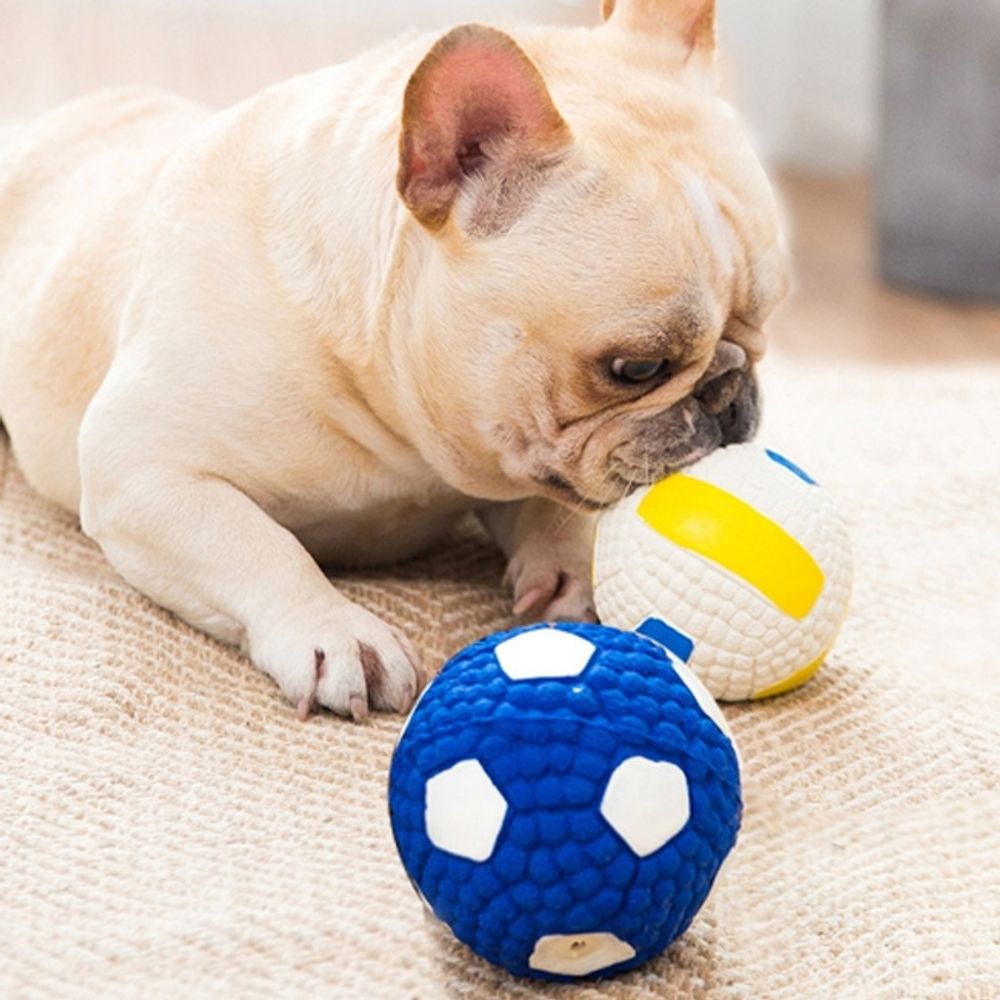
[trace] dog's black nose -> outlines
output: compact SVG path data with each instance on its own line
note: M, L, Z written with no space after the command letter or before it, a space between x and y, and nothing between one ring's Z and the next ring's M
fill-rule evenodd
M695 394L712 382L732 371L746 368L750 365L747 355L743 348L731 341L721 340L717 346L712 361L696 386Z
M753 439L759 427L761 410L759 389L757 380L748 372L744 385L733 403L717 417L725 444L740 443Z
M721 341L712 363L696 387L694 395L701 409L716 420L720 429L723 444L740 443L753 437L759 424L760 412L758 385L752 368L743 349L729 341Z
M744 390L745 383L753 378L747 369L732 369L708 381L702 381L696 389L694 395L700 406L709 415L717 417L733 404Z

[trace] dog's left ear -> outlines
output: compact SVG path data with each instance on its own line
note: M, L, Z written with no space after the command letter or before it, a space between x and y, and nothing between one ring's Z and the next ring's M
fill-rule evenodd
M538 68L510 37L499 30L476 25L468 25L452 30L436 43L408 82L404 102L397 187L404 202L420 223L433 232L444 228L464 184L477 177L481 195L471 224L481 233L504 228L524 203L541 173L567 150L573 137L553 102Z
M713 58L715 49L715 16L716 0L602 0L602 13L605 21L612 21L632 31L648 35L668 36L678 43L687 60L694 56Z

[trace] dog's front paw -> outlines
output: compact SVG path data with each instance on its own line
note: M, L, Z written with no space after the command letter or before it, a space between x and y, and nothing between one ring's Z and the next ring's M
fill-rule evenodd
M514 615L529 620L596 622L591 581L589 549L581 554L578 547L566 547L556 544L547 546L539 542L526 545L510 559L507 569L507 578L514 590Z
M418 662L406 639L380 619L355 603L342 599L322 608L311 606L296 609L280 618L277 624L270 624L259 637L250 636L249 653L255 664L274 678L304 720L317 705L359 722L367 716L370 708L405 713L412 706L422 682Z

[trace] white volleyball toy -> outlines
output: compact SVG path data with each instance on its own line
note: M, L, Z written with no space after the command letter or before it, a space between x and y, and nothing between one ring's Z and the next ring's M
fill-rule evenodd
M718 700L732 701L770 697L800 686L818 670L832 646L847 614L854 567L848 533L831 497L803 469L777 452L750 443L720 449L697 463L627 497L599 518L594 559L594 584L597 613L602 624L639 631L662 644L675 659L686 662Z

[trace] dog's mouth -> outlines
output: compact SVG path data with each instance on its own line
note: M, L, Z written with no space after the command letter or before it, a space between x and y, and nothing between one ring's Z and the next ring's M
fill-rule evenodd
M613 469L607 471L602 485L607 486L610 496L600 499L586 495L561 475L551 472L535 480L541 485L555 491L558 495L557 499L578 509L583 509L593 512L601 512L609 509L626 497L638 490L654 482L703 456L699 454L692 456L689 461L651 477L635 477L623 475Z
M570 501L575 507L595 512L602 511L611 507L628 492L623 492L619 495L605 500L598 500L584 495L566 479L553 471L549 470L544 476L536 477L536 481L542 486L556 491L563 502Z
M597 474L570 477L548 465L533 479L555 499L577 509L599 512L612 506L625 497L697 462L719 447L744 442L753 436L758 425L760 409L757 383L751 368L726 368L720 372L712 372L700 382L692 395L628 428L628 435L601 460L602 470ZM573 481L580 478L586 482L583 488ZM735 360L744 358L741 351Z

